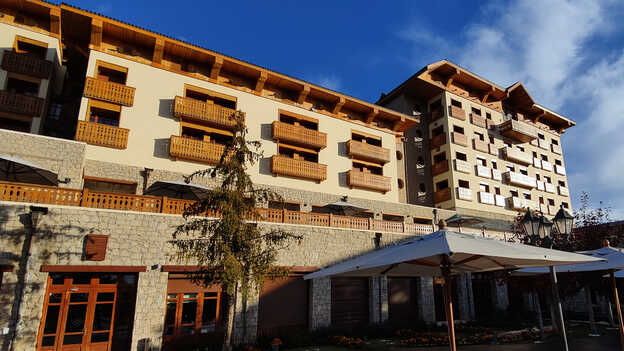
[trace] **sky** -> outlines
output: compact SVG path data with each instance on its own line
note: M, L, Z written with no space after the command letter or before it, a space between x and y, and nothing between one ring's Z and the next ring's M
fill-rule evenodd
M578 206L580 191L588 192L595 207L601 201L611 208L612 219L624 219L624 140L624 1L613 0L469 1L367 1L359 0L323 1L225 1L65 0L70 4L158 32L374 103L382 92L388 92L427 64L443 59L448 59L497 84L506 87L520 80L537 103L577 121L577 125L564 133L562 143L573 207Z

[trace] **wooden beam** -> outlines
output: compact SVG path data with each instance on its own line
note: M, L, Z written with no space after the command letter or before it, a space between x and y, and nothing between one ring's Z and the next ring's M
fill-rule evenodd
M368 124L372 123L375 118L379 115L379 109L375 108L367 115L366 119L366 123Z
M392 130L396 132L397 131L401 128L402 125L405 121L405 117L403 116L401 116L400 120L398 120L394 122Z
M218 77L222 66L223 64L223 58L219 56L217 56L216 58L215 56L215 61L211 69L210 76L211 79L216 80L217 80Z
M78 273L85 272L146 272L147 268L146 266L127 266L105 265L42 265L40 271L43 272L76 272Z
M103 29L103 23L102 19L92 18L91 25L91 37L89 47L90 49L99 50L101 46L102 41Z
M254 91L256 94L260 94L268 77L268 73L265 71L261 71L261 72L257 80L256 85Z
M60 8L56 7L51 7L50 10L50 32L56 35L60 38Z
M541 114L536 117L535 116L534 123L540 122L538 121L547 114L546 113L546 112L544 112Z
M453 265L461 265L475 260L479 259L483 257L483 255L474 255L458 262L453 263Z
M165 40L162 38L156 38L155 44L154 45L153 58L152 60L154 64L161 64L164 52Z
M408 261L407 261L404 263L420 265L431 267L438 267L441 265L436 263L428 261L424 259L416 259Z
M311 88L309 85L304 85L303 89L300 92L297 101L298 104L300 105L304 103L306 99L310 92Z
M345 104L346 100L345 98L341 96L334 106L333 110L332 111L333 114L338 114L343 106Z
M445 85L445 86L447 89L450 88L451 85L454 80L458 75L459 77L459 70L455 69L454 73L450 76Z

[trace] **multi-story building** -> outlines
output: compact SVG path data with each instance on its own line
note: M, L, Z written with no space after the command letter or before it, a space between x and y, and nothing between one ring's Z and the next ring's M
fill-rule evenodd
M489 218L508 218L527 208L553 216L560 206L570 210L571 205L560 136L567 128L574 126L574 122L536 103L520 82L504 89L448 61L444 60L427 66L382 98L377 103L404 113L422 116L420 125L405 132L406 169L400 176L406 177L405 196L407 202L454 210L461 214Z
M433 179L427 166L431 159L441 162L440 152L417 151L413 142L419 131L425 148L440 141L428 138L430 130L450 141L449 126L462 128L465 138L469 130L487 136L489 130L450 117L441 109L456 100L466 107L474 100L452 93L435 81L415 83L421 100L440 105L433 123L407 108L407 82L377 105L150 31L65 4L59 6L38 0L14 0L0 3L1 68L0 73L0 164L19 165L20 174L0 174L0 342L17 350L109 349L114 350L175 348L176 342L219 337L222 299L220 288L194 285L184 273L197 267L174 260L169 242L186 204L197 199L166 187L215 186L211 179L193 178L193 184L183 185L184 176L216 163L233 131L229 117L238 111L244 114L249 139L260 141L264 158L248 170L254 182L279 192L287 203L265 203L258 225L263 228L281 228L301 234L304 240L281 252L277 264L292 267L292 276L282 281L271 281L245 301L238 295L235 320L236 342L251 342L257 335L276 336L287 331L390 321L435 321L444 317L440 293L431 279L374 278L301 280L301 275L357 254L433 231L435 222L469 209L505 215L498 219L490 216L487 228L462 228L467 232L503 238L510 229L505 219L515 213L510 208L457 199L455 195L437 195L434 208L431 188L447 179L446 187L479 189L479 175L437 171ZM490 281L463 274L455 286L459 318L473 319L492 307L505 308L509 303L507 289ZM536 105L527 112L512 102L530 98L521 86L505 91L492 85L492 94L478 100L495 107L479 106L488 126L501 123L503 109L491 101L510 95L505 100L527 116L542 108L537 125L567 127L563 118ZM533 167L528 168L516 141L522 134L523 117L517 113L513 132L494 132L496 144L502 148L505 134L514 146L503 153L509 160L497 160L499 174L515 184L536 175ZM445 142L434 147L444 150L448 165L463 152L465 161L488 153ZM560 148L542 149L526 145L524 151L535 150L542 169L545 161L563 164ZM349 215L334 212L327 205L345 197L349 203L368 210ZM489 179L489 193L507 196L515 187ZM552 186L565 177L558 177L551 171L539 171ZM545 199L569 204L568 198L546 192ZM557 133L540 129L541 134L560 143ZM455 80L464 84L468 74L463 69ZM424 167L415 167L420 152ZM420 192L430 199L419 203ZM507 163L514 169L504 177ZM487 159L484 167L494 174Z

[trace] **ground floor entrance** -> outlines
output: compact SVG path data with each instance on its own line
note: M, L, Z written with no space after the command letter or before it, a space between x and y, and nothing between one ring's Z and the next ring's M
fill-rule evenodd
M37 350L87 351L124 350L129 349L133 320L137 278L137 274L97 273L52 273L48 276L43 312L37 340Z

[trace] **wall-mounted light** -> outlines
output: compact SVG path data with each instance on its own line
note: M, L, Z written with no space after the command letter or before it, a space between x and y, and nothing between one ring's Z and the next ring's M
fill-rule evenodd
M48 207L30 206L30 216L31 224L33 228L36 228L41 218L41 216L49 214L48 213Z
M71 182L71 178L67 177L66 177L62 180L58 180L59 183L64 184L69 184Z

